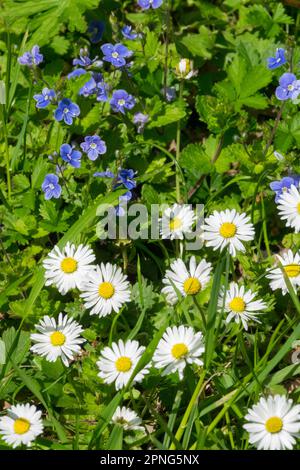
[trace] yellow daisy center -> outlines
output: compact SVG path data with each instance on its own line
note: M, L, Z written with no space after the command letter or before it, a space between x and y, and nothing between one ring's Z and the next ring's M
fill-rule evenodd
M224 222L220 227L219 232L222 237L227 239L228 238L232 238L236 234L237 228L235 224L228 222Z
M297 211L299 215L300 213L300 201L297 205Z
M17 418L14 422L14 431L15 433L20 435L24 434L29 431L30 427L30 423L27 419L23 418Z
M179 359L184 356L188 353L188 349L186 345L183 343L176 343L172 348L171 352L173 356L175 359Z
M131 369L132 365L132 362L130 358L125 356L122 356L116 360L115 365L118 372L127 372Z
M182 220L178 217L174 217L174 218L170 220L169 225L170 230L173 231L181 227L182 225Z
M99 285L98 292L101 297L105 299L109 299L114 295L115 291L115 289L113 285L109 282L104 282Z
M61 262L61 268L63 272L68 274L71 273L75 272L77 269L77 261L74 259L70 257L65 257Z
M268 419L265 424L265 427L268 432L274 434L272 433L277 433L281 431L283 427L283 422L281 418L275 416Z
M183 285L184 290L187 295L195 295L200 291L202 287L200 282L197 278L191 277L187 279L186 280Z
M54 346L61 346L65 343L66 339L65 335L59 331L56 331L52 333L50 337L51 344Z
M292 264L284 266L284 270L288 277L292 277L290 278L297 277L300 273L300 266L296 264Z
M246 304L245 304L244 300L240 297L234 297L229 304L229 308L233 311L238 312L243 312L245 309Z

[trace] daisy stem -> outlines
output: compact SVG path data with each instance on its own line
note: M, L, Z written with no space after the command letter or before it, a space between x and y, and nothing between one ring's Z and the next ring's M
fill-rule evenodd
M261 207L262 211L263 227L263 233L266 250L269 258L273 257L272 256L272 254L270 250L270 246L268 238L267 227L266 217L265 208L264 202L263 193L261 193Z
M204 329L206 329L207 324L206 323L206 319L203 311L196 297L194 296L193 295L193 300L201 316L202 321Z
M188 424L189 417L193 409L195 403L198 399L204 388L206 384L202 382L204 382L206 371L204 368L203 370L196 387L189 403L184 414L181 422L175 435L175 439L180 442L180 440L186 428L187 422ZM172 443L169 449L170 450L175 450L176 446Z
M176 142L176 159L177 163L176 168L176 199L179 204L181 200L180 187L180 172L178 167L179 163L180 156L181 138L181 121L180 119L177 123ZM183 88L184 82L185 81L181 80L179 86L179 100L181 103L183 96Z
M229 437L231 448L232 449L236 448L235 447L234 443L233 434L231 429L230 420L229 412L227 411L226 410L225 417L226 423Z
M123 269L126 273L127 270L128 264L128 257L127 248L126 246L122 246L121 249L123 261Z
M7 183L8 201L10 201L11 197L11 181L10 168L10 164L9 145L8 140L7 125L6 120L7 116L5 116L4 106L5 105L1 104L1 115L3 130L5 149L5 153L6 171Z

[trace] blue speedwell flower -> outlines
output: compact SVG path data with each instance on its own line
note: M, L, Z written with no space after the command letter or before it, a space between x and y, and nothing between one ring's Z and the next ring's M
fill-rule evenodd
M102 80L97 83L96 90L96 97L97 101L106 102L108 99L108 92L109 86Z
M121 44L117 44L115 45L108 43L101 46L101 49L104 55L103 60L109 62L116 67L121 67L126 65L126 60L124 60L132 55L132 51L131 51L125 46Z
M37 101L36 106L38 108L43 108L47 107L50 103L55 97L55 93L54 90L46 88L43 88L42 92L41 94L37 94L33 96L34 100Z
M161 91L163 95L165 95L166 100L169 102L171 102L175 100L176 98L176 89L173 87L166 87L166 89L163 88Z
M88 72L84 69L82 68L78 68L76 69L75 69L67 75L67 78L70 79L76 78L82 75L87 73Z
M81 67L88 67L94 63L97 59L97 57L93 59L90 59L88 49L86 48L81 48L80 50L80 54L79 58L77 58L73 59L73 65L78 65Z
M138 4L142 9L146 10L150 8L151 8L155 9L160 7L162 5L163 1L164 0L138 0Z
M285 57L285 55L286 51L282 48L277 48L276 51L275 57L269 57L267 60L269 69L275 69L286 63L287 61Z
M42 184L42 190L44 191L45 195L45 199L48 200L52 198L56 198L56 199L60 197L62 189L59 183L59 177L54 174L47 174Z
M73 119L78 116L79 116L80 112L80 109L78 105L74 103L69 99L63 98L59 103L57 108L54 112L54 118L58 121L62 121L63 119L66 124L70 125L73 123Z
M297 187L299 187L298 186L300 182L300 176L296 175L286 177L282 178L283 179L279 181L275 181L271 183L270 182L270 187L275 193L275 202L279 202L278 201L283 193L283 192L288 191L291 187L293 185Z
M134 40L141 36L139 34L132 31L132 26L126 25L121 30L123 36L127 39L130 40Z
M40 53L39 46L35 45L32 49L31 52L25 52L22 56L18 58L18 62L22 65L25 65L30 67L39 65L39 64L43 62L43 55Z
M93 20L89 23L88 28L88 32L90 39L91 43L95 44L99 42L100 42L101 39L105 29L105 23L102 21L97 20Z
M136 102L134 97L126 92L126 91L121 89L113 92L112 99L111 97L110 104L111 106L114 111L123 113L124 115L126 109L132 109L135 105Z
M93 174L93 176L100 177L110 178L114 178L116 177L115 174L108 170L107 170L103 172L97 172Z
M74 149L71 145L67 144L62 144L60 148L60 154L63 160L67 162L72 166L75 168L79 168L81 164L80 160L82 155L80 151Z
M80 88L79 93L79 95L86 97L90 96L96 93L97 84L93 76Z
M147 122L148 122L149 118L149 116L140 112L139 112L135 114L133 118L133 123L137 125L137 131L138 133L142 133Z
M300 80L297 80L296 76L294 74L290 73L285 73L280 77L279 81L279 85L276 89L276 93L275 91L276 97L280 100L284 100L291 99L293 100L297 98L300 92Z
M125 211L122 206L126 205L132 198L132 194L131 189L135 188L137 183L134 179L135 178L135 174L134 170L130 169L126 170L120 168L117 175L108 170L104 172L95 172L93 176L110 178L115 179L113 186L113 190L114 190L123 186L129 190L123 195L119 197L119 204L116 208L116 215L121 216L125 215Z
M99 155L107 153L106 152L106 146L105 142L97 135L93 135L95 136L86 136L84 140L85 141L80 144L81 149L86 153L89 159L93 161L97 159Z
M117 188L123 184L126 188L130 190L136 187L135 174L134 170L130 169L119 169L116 185Z

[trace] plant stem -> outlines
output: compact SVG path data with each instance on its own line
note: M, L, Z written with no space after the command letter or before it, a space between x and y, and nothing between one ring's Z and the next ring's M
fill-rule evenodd
M181 422L175 436L175 439L179 442L184 432L190 415L192 411L194 405L199 396L203 389L203 383L205 378L206 372L206 370L203 370L196 387L189 403L187 407ZM176 446L172 443L169 450L175 450Z
M272 143L276 132L282 115L284 109L285 103L286 102L283 102L277 113L277 115L274 124L269 140L266 145L264 152L265 157L266 156L269 148L270 147Z
M180 187L180 173L178 168L180 156L181 138L181 121L180 119L177 123L176 142L176 160L178 165L176 165L176 199L179 204L181 200ZM183 95L183 89L184 81L182 80L180 81L179 90L179 101L182 101Z
M170 16L169 1L167 1L166 10L166 23L165 44L165 51L164 70L163 81L164 95L165 100L166 98L167 91L168 71L168 66L169 46L169 41L170 21Z
M193 296L193 300L201 316L202 322L203 322L203 326L206 330L207 323L206 325L206 319L203 311L196 298L196 296Z
M125 273L127 271L128 261L128 257L127 248L126 246L122 246L121 249L123 261L123 269Z
M7 183L8 199L10 202L11 196L11 182L10 167L10 163L9 146L8 139L7 126L4 109L4 105L1 105L1 115L3 127L3 131L5 147L5 153L6 171Z

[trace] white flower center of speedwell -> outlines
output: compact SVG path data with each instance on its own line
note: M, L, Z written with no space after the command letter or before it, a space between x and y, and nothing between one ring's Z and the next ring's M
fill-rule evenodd
M284 270L288 277L292 277L291 278L299 276L300 272L300 266L296 264L292 264L284 266Z
M176 359L179 359L186 355L188 352L188 347L183 343L176 343L172 348L171 352L172 356Z
M63 111L64 115L65 114L69 112L68 108L65 108Z
M50 182L49 187L52 191L54 188L55 188L53 184L51 183Z
M270 433L277 433L281 431L283 427L283 423L282 419L276 416L273 416L266 421L265 426L266 430Z
M182 221L179 217L175 217L171 219L169 223L169 227L171 231L175 231L175 230L180 228L182 225Z
M246 305L242 297L234 297L229 304L229 307L232 311L240 313L244 311Z
M92 143L90 146L91 149L94 149L98 146L94 143Z
M20 435L24 434L29 431L30 427L31 426L29 421L27 419L23 418L17 418L14 422L14 431L15 433Z
M292 91L294 88L293 84L289 84L291 85L287 85L289 86L287 87L289 91Z
M115 289L113 285L109 282L104 282L100 284L98 288L98 292L100 296L101 297L105 299L109 299L114 295L115 291Z
M48 94L47 96L46 94L44 97L45 100L48 100L49 98Z
M124 106L125 104L125 100L124 99L120 99L119 98L118 103L120 106Z
M184 291L187 295L195 295L200 291L202 287L200 281L196 278L194 277L190 277L184 281L183 287Z
M231 238L235 236L237 229L236 225L232 223L228 222L224 222L220 227L219 231L220 235L224 238Z
M61 262L61 268L64 273L69 274L75 272L77 269L77 261L74 259L70 257L65 257Z
M118 58L119 56L118 51L117 53L116 51L112 53L112 57L114 58Z
M61 346L65 343L66 339L65 335L62 332L58 331L54 331L50 336L50 341L53 346Z
M132 365L132 362L130 358L126 356L121 356L116 360L115 365L118 372L127 372L131 369Z

